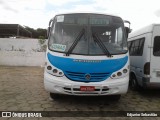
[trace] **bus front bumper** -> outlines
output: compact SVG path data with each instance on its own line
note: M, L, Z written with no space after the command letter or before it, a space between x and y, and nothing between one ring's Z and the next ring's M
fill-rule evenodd
M128 75L122 78L118 79L113 79L109 78L106 80L99 82L88 82L90 83L80 82L72 81L65 77L66 76L61 77L57 77L47 73L46 71L44 74L44 86L47 91L51 93L59 94L74 95L84 96L85 95L90 96L90 95L94 96L101 95L116 95L125 94L127 92L128 88L129 77ZM81 91L80 88L82 86L90 86L95 88L94 91Z

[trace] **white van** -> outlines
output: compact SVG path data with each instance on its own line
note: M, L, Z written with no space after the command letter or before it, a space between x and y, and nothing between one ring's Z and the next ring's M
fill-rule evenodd
M130 82L131 88L136 89L140 87L146 88L155 87L160 87L160 24L152 24L148 26L134 32L129 35L128 40L128 45L130 53L130 63L131 67L130 72Z

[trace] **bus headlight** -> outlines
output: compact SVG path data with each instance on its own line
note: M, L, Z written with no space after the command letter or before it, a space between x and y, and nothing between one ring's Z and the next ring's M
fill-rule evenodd
M52 70L52 67L51 66L47 66L48 71L49 70Z
M122 76L122 72L117 72L117 76Z
M53 73L57 73L59 71L57 69L53 69Z
M63 71L51 65L47 65L46 68L46 73L47 71L50 75L51 74L55 76L62 77L64 75Z
M114 74L111 76L114 78L117 76Z
M129 71L127 69L123 69L123 73L127 73Z
M62 75L64 73L60 72L59 71L59 75Z
M116 72L114 72L111 76L111 78L115 79L118 78L123 77L127 75L129 70L126 68L120 70Z

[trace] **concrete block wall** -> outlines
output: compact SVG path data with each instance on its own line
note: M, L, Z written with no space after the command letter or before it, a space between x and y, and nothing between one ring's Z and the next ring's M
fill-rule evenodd
M0 38L0 65L11 66L44 66L45 58L45 52L43 52L41 51L41 47L38 41L38 39L22 39L4 38Z

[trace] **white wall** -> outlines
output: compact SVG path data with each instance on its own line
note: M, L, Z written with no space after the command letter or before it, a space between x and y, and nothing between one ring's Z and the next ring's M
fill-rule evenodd
M11 66L44 66L45 56L45 52L40 52L41 50L41 48L38 42L38 39L20 39L4 38L0 38L0 65Z
M36 49L38 49L36 50L40 49L40 46L38 42L38 39L21 39L7 38L0 38L0 50L3 51L17 51L21 50L26 51L32 51Z

